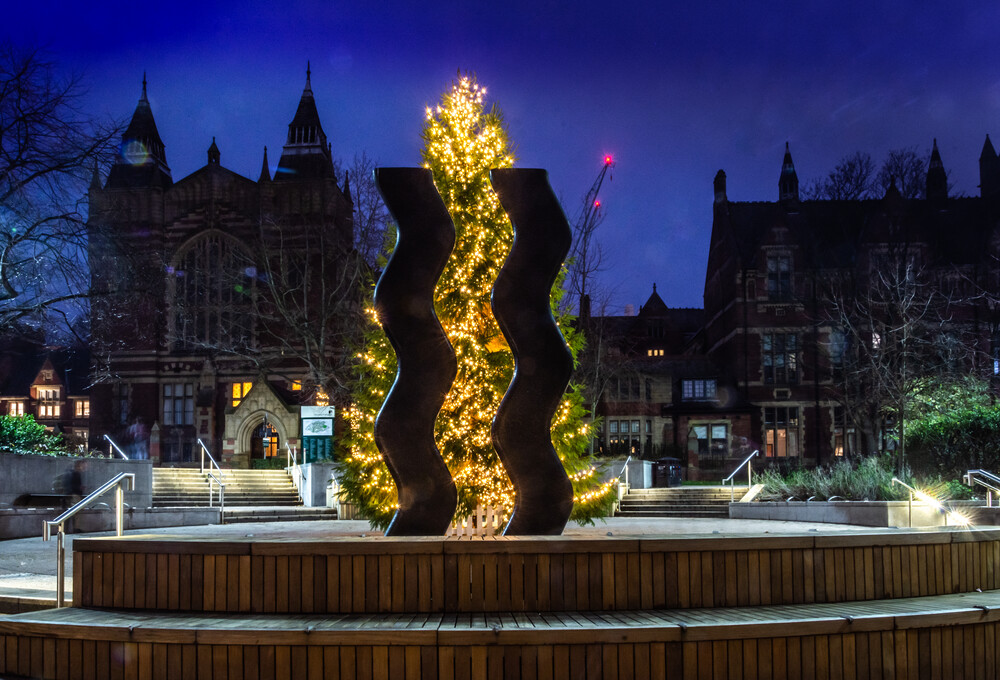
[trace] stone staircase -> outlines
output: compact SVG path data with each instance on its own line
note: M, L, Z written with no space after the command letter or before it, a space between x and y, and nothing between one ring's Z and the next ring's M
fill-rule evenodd
M225 469L223 481L226 485L225 498L227 521L233 516L230 508L240 507L283 506L288 507L303 506L291 477L285 470L253 470ZM209 503L209 489L208 476L197 469L179 468L153 468L153 507L207 507ZM218 502L218 487L213 484L216 505Z
M620 508L614 515L621 517L728 517L731 494L730 487L714 486L688 486L669 488L633 489L621 500ZM747 491L747 487L735 487L735 497L738 501Z

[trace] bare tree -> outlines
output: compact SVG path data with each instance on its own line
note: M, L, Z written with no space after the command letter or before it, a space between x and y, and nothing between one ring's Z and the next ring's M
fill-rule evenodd
M894 431L892 439L900 466L905 456L904 443L899 435L903 430L915 386L928 379L965 373L969 364L967 330L956 319L955 308L963 302L951 298L928 272L916 262L915 253L903 246L872 255L869 269L834 274L826 277L826 308L831 329L830 356L845 418L861 434L860 453L872 453L886 450L885 432L889 429Z
M926 187L927 163L924 156L919 156L914 147L889 150L875 180L883 195L894 182L901 195L905 198L919 198L923 196Z
M870 154L859 151L842 158L827 177L809 184L802 192L804 198L812 200L860 200L881 198L894 182L903 198L920 198L925 193L927 162L913 147L889 150L877 173Z
M378 162L368 157L365 151L359 155L355 155L349 167L343 162L337 163L337 175L343 170L349 178L354 206L355 247L362 260L374 269L378 267L378 262L386 253L386 232L391 221L391 217L375 184L373 174Z
M876 185L874 179L875 167L871 157L868 153L858 151L843 158L829 174L826 178L810 185L804 192L809 199L843 200L856 200L870 198Z
M0 233L0 329L24 320L41 325L55 317L70 322L80 311L89 290L86 256L87 235L82 204L94 168L110 156L118 129L116 124L89 117L81 110L82 86L78 77L59 77L53 64L38 52L1 44L0 49Z

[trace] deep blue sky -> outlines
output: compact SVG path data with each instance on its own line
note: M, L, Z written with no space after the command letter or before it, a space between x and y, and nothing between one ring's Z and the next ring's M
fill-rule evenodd
M214 135L226 167L256 179L266 144L275 163L303 86L306 60L312 62L312 82L322 120L336 156L348 158L363 150L384 165L418 165L424 106L436 103L459 69L475 72L505 113L521 167L545 167L572 221L607 152L618 164L601 195L608 216L601 228L607 267L600 281L612 293L610 314L645 301L654 282L669 307L700 306L711 221L712 179L719 168L726 170L730 200L775 200L784 143L789 140L801 182L821 177L843 156L860 149L879 160L889 148L912 147L927 153L935 136L957 193L977 195L979 153L987 132L1000 147L1000 4L994 0L942 2L935 0L787 0L685 3L576 1L450 2L340 1L118 3L48 2L41 0L6 9L0 35L21 44L42 44L64 69L82 72L89 86L92 111L121 118L131 115L146 71L149 95L175 181L204 165Z

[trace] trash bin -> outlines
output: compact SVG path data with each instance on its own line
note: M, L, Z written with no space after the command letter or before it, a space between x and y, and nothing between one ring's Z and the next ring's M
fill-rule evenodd
M661 458L655 463L654 470L654 487L676 487L681 485L682 481L682 470L679 459L675 458Z

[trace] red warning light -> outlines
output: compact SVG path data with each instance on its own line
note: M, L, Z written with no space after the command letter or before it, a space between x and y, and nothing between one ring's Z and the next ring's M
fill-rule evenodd
M609 154L605 156L604 161L606 165L608 165L612 164L613 160L611 155Z
M601 205L601 204L600 200L595 200L594 204L595 208L599 208Z

